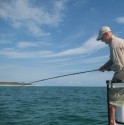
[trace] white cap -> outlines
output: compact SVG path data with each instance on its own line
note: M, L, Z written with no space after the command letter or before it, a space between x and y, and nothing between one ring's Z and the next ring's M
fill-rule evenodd
M99 35L96 40L99 41L102 37L104 33L111 31L111 29L109 27L106 26L102 27L99 31Z

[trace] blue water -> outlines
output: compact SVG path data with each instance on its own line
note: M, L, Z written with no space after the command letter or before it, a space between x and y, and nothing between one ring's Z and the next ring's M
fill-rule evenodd
M106 92L106 88L102 87L44 87L32 86L28 87L24 86L22 87L16 87L12 86L14 87L0 87L0 125L106 125L107 123L107 111Z

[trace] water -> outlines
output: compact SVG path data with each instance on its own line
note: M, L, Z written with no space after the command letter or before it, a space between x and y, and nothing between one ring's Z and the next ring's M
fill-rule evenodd
M106 92L106 88L102 87L39 87L34 86L26 87L27 86L20 87L16 87L12 86L14 87L0 87L0 125L107 125L107 111Z

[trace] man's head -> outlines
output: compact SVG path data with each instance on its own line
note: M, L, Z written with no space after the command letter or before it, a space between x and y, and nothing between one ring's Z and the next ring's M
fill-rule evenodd
M96 40L98 41L101 40L107 44L109 44L110 40L111 42L112 36L112 32L110 28L106 26L102 27L99 31L99 34Z

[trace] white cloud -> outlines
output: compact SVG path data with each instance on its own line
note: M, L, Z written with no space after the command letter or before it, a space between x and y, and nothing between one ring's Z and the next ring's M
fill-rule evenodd
M20 51L10 48L6 48L8 49L4 49L0 51L0 55L9 57L10 58L37 58L51 56L49 55L54 54L50 51L41 51L33 52L27 51L29 52L25 51Z
M88 41L87 41L80 47L72 49L67 50L53 55L54 56L68 56L72 55L85 54L90 53L94 51L96 51L106 46L105 45L105 44L101 42L97 41L96 40L96 36L91 37Z
M50 43L43 41L32 41L34 42L26 41L19 41L21 42L17 42L16 45L17 48L26 48L33 47L46 46L51 46L51 43Z
M23 52L25 51L20 51L13 49L9 50L11 49L4 49L0 51L0 55L6 56L12 58L33 58L48 57L55 57L70 56L82 54L82 55L84 54L88 54L98 50L105 47L105 44L101 42L97 41L96 40L96 36L93 36L80 47L71 49L61 52L56 53L51 51L29 51L29 52L27 51ZM37 45L33 43L21 42L20 45L17 46L21 47L36 46L37 46Z
M109 56L100 56L96 57L88 58L84 59L82 63L94 63L103 62L105 59L107 61L109 58Z
M124 24L124 17L118 17L116 20L117 23Z
M37 6L37 7L32 3L36 1L24 0L16 0L6 1L2 0L1 2L0 0L0 6L1 4L0 11L0 18L2 18L10 22L13 27L18 28L25 28L29 31L34 35L39 35L37 36L45 35L49 35L49 33L43 31L43 30L42 26L44 25L51 26L55 26L59 24L59 23L63 21L62 16L62 12L64 9L65 0L60 1L54 0L56 1L51 1L49 2L53 2L50 7L42 8L44 7ZM51 8L50 11L47 9Z
M22 48L33 47L37 47L38 45L38 43L32 42L27 42L21 41L23 42L18 42L17 45L18 48Z

